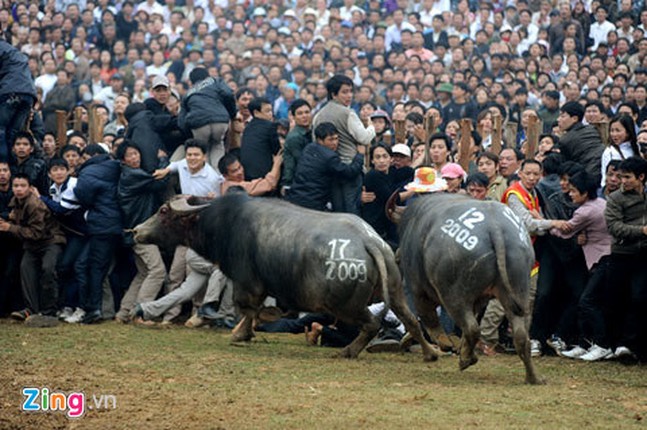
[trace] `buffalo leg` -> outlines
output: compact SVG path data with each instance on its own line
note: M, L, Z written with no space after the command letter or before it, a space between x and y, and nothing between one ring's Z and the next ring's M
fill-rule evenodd
M253 322L253 316L251 319L246 313L237 325L236 325L232 331L232 335L231 342L243 342L251 340L255 336L253 332L252 326Z
M340 352L340 356L343 358L357 358L359 354L366 346L378 333L380 325L378 318L371 314L367 307L365 308L359 316L352 323L360 326L360 333L353 341Z
M464 370L472 365L477 363L478 359L474 351L474 348L479 338L480 332L478 323L471 308L465 309L461 309L458 306L454 307L447 306L446 309L455 321L462 331L459 366L460 370Z
M391 309L405 326L406 329L411 335L422 347L423 355L425 361L435 361L439 355L439 351L426 340L423 335L419 325L415 317L407 305L405 299L403 291L399 282L391 282L389 286L390 305Z
M438 302L432 299L423 292L421 292L414 295L415 306L421 321L425 329L433 341L438 343L438 339L445 334L440 324L436 309L438 306Z
M526 326L525 318L520 316L513 315L508 311L508 318L512 325L514 344L517 353L523 362L526 370L526 378L525 382L529 384L541 384L542 382L537 376L531 357L530 348L530 343Z
M245 291L255 291L251 287L234 284L234 300L240 312L243 316L242 320L239 323L232 331L232 342L242 342L249 341L255 336L253 330L253 322L266 296L265 294L253 294Z

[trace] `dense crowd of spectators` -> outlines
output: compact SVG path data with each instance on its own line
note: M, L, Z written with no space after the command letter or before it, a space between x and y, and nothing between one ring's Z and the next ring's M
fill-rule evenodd
M422 189L441 179L446 190L507 203L525 223L536 248L538 275L533 277L533 354L555 349L560 355L588 359L645 356L647 322L641 309L647 302L647 207L644 186L647 175L647 8L642 0L519 0L480 2L472 0L262 1L147 0L142 2L101 0L29 2L4 0L0 8L0 235L0 287L2 311L22 320L34 313L57 315L69 322L93 322L114 317L119 321L174 320L180 303L207 289L193 324L209 319L230 327L237 317L228 297L231 287L217 268L185 248L169 251L135 243L129 230L153 214L168 197L180 192L214 199L234 186L254 196L281 197L307 208L355 213L365 218L391 245L397 248L396 209ZM504 314L493 299L482 316L482 351L495 353ZM187 270L202 275L191 283L191 292L156 306L150 305L161 293L185 288ZM465 118L472 124L469 134L460 131Z

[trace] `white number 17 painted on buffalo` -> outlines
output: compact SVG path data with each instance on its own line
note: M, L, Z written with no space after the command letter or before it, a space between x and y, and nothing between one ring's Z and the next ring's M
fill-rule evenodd
M335 261L335 254L338 249L338 255L339 255L338 259L343 260L345 259L344 252L345 249L351 241L347 239L333 239L327 244L331 246L331 250L330 259ZM338 248L337 245L339 242L340 246Z

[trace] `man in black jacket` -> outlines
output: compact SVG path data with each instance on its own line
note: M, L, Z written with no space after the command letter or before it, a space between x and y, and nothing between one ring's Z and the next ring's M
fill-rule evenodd
M326 209L326 205L330 202L333 184L337 181L342 181L354 178L361 173L363 165L365 145L358 145L358 152L349 165L342 162L339 155L336 151L339 143L338 132L332 123L324 122L317 126L314 133L317 141L306 146L301 156L296 172L292 186L288 192L287 199L294 204L308 208L322 211Z
M155 214L163 202L162 197L167 185L168 177L155 180L152 175L141 168L141 155L139 149L129 141L124 141L117 150L117 157L122 163L118 190L119 204L123 213L125 229L131 229ZM155 299L164 282L166 275L165 266L159 248L155 245L136 244L132 237L132 233L127 233L125 239L127 245L133 246L136 266L138 271L126 293L122 299L120 309L116 315L116 320L120 322L128 322L130 312L136 303L147 302ZM160 161L160 169L168 165L168 160L164 156Z
M586 126L581 123L584 116L584 108L577 102L569 102L560 107L560 113L557 120L559 128L564 133L560 138L560 150L566 161L573 161L584 166L588 174L599 181L601 178L601 165L600 161L604 148L599 134L593 126L589 125Z
M12 146L12 151L15 157L16 164L12 166L12 175L20 174L24 174L28 176L31 184L38 189L41 194L47 194L49 186L47 174L47 168L46 163L42 158L35 156L36 145L31 133L20 131L15 134L15 139Z
M176 161L184 158L184 142L192 136L184 132L178 125L179 101L179 95L170 90L170 82L166 76L162 75L158 75L153 79L151 97L144 101L147 110L151 111L154 115L154 123L161 136L163 144L171 161ZM173 103L168 103L177 98L177 102ZM172 157L177 150L175 158ZM174 111L169 108L174 106Z
M249 109L253 117L249 124L246 126L242 135L240 156L240 160L245 170L245 180L250 181L255 179L262 178L271 170L273 162L273 157L280 149L280 144L276 124L272 121L273 117L272 106L267 98L255 98L249 104Z
M191 131L194 138L208 145L208 163L217 170L218 162L224 154L224 148L223 139L229 127L229 122L235 118L237 111L235 98L231 89L220 79L209 77L208 71L202 67L196 67L189 75L192 87L183 99L178 119L179 126L187 131Z
M15 134L22 129L28 119L32 107L36 100L36 89L28 66L27 57L12 45L6 42L0 33L0 159L9 159L11 142L13 142Z
M157 169L159 163L158 158L160 150L165 151L162 141L161 133L164 128L164 124L160 124L153 112L146 110L146 106L142 103L133 103L127 107L124 115L128 123L128 126L125 137L132 142L140 152L141 158L141 168L146 172L151 173Z
M85 148L84 155L91 156L79 169L77 185L74 190L74 194L81 206L87 210L87 218L89 239L88 252L88 276L86 286L81 285L80 296L81 307L86 312L82 322L87 324L99 322L102 318L102 286L109 269L113 257L122 237L123 230L121 209L118 202L117 188L121 170L119 162L111 159L101 146L94 144Z

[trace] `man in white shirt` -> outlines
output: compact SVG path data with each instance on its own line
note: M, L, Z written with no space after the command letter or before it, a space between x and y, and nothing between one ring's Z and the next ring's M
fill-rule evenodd
M356 2L353 0L344 0L344 6L341 7L339 13L342 21L352 21L352 15L354 11L359 11L363 13L365 12L360 8L354 4Z
M165 11L163 6L154 0L147 0L141 3L137 7L137 12L144 10L150 16L154 14L158 14L161 16L165 16Z
M119 73L115 73L110 80L110 85L102 89L99 93L95 95L94 99L96 103L103 104L109 111L111 116L113 111L114 105L114 101L117 96L123 91L123 76Z
M181 194L213 198L220 196L221 185L224 180L223 176L207 164L207 147L202 143L194 139L188 139L185 143L186 158L172 163L166 168L156 170L153 174L154 179L160 179L172 172L178 174L179 178ZM166 293L170 293L181 285L185 278L186 256L188 248L183 246L177 246L169 274L169 280ZM184 299L180 298L177 302L172 298L184 295L180 293L174 293L173 297L167 298L170 302L165 301L166 305L157 309L159 315L164 314L164 321L170 321L180 313L179 303ZM141 305L136 311L138 316L150 317L150 314L144 314ZM148 307L147 312L151 312L152 307ZM223 282L217 284L224 287ZM169 304L174 306L169 309Z
M177 173L179 177L180 186L182 194L214 198L220 196L220 192L221 184L224 180L223 176L208 164L206 163L207 157L207 151L205 145L194 139L190 139L185 142L186 158L182 160L173 162L166 168L157 170L153 174L154 178L158 179L164 177L170 173Z
M591 25L590 30L590 37L594 40L594 44L591 48L591 52L594 52L597 48L600 42L607 42L607 36L609 32L616 29L615 25L609 21L607 21L607 11L603 6L599 6L596 10L596 22Z
M393 18L394 24L388 27L385 33L385 44L387 51L391 50L393 44L401 44L401 34L402 30L407 29L411 30L412 34L416 31L415 27L409 23L404 21L404 12L400 9L398 9L393 12Z
M423 3L422 8L419 13L420 15L420 21L426 29L432 28L433 19L435 16L441 14L445 11L450 11L450 2L446 0L424 0Z
M56 64L53 58L48 59L44 62L43 72L45 72L35 79L35 86L40 87L43 91L42 102L46 101L47 94L52 90L55 85L57 81L56 68Z
M634 28L632 25L633 21L633 17L631 12L622 12L619 17L620 23L620 27L617 28L618 38L625 38L629 40L629 43L633 43L633 34Z
M532 16L529 10L526 9L519 12L519 18L520 24L514 28L516 32L521 28L525 27L528 33L528 41L531 43L535 43L537 39L539 30L538 26L532 23Z

